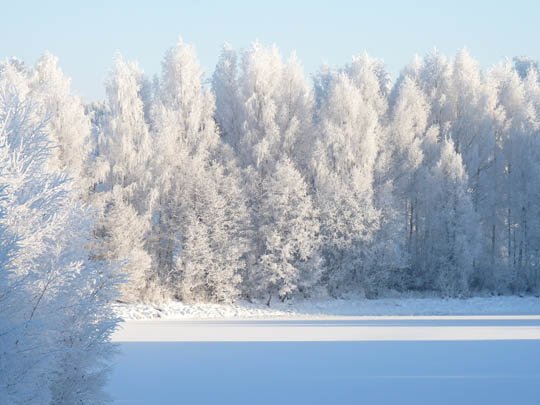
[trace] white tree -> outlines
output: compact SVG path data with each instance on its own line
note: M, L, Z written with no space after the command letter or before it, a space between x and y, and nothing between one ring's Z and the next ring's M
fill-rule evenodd
M382 210L380 243L387 248L394 248L385 255L391 259L389 266L400 269L412 267L416 250L417 227L416 222L421 213L417 212L423 206L420 195L425 177L423 165L424 155L424 146L428 129L427 124L429 113L429 106L424 95L412 79L406 77L399 82L399 87L394 90L393 102L390 113L390 121L385 131L382 144L377 163L376 199L378 207ZM405 274L400 270L401 275L395 274L394 283L403 288L407 283ZM383 259L379 256L378 263Z
M105 260L119 262L119 272L123 282L120 288L121 295L118 299L126 302L138 302L159 299L160 295L156 290L157 286L153 284L154 278L151 272L151 257L145 248L145 240L149 230L149 225L147 219L140 216L132 205L126 201L121 188L117 187L106 194L105 207L101 207L101 213L96 232L99 238L93 251L95 256Z
M115 185L121 186L125 190L126 196L134 206L138 213L143 214L151 204L148 194L151 189L150 164L150 160L153 154L152 143L144 113L144 107L140 92L143 75L135 63L126 62L121 56L116 56L114 66L106 84L108 113L105 124L105 138L103 142L103 153L109 165L110 170L107 182L111 187Z
M200 160L207 161L218 141L216 127L212 117L214 101L212 95L202 87L202 71L197 61L194 48L180 40L177 45L168 51L162 63L162 72L152 111L152 118L154 125L154 135L156 151L153 166L154 180L160 190L153 213L153 229L150 242L155 256L154 266L160 278L165 281L174 267L175 241L180 231L179 215L176 211L182 198L189 199L188 195L183 197L181 183L185 180L179 177L188 172L185 168L192 161Z
M428 124L440 129L440 138L449 137L453 140L456 150L463 157L463 163L468 175L468 183L472 193L473 206L478 216L482 230L481 247L474 259L475 267L474 283L477 288L492 286L493 275L498 267L497 248L501 225L499 218L497 205L501 194L497 184L503 166L500 156L500 130L501 112L497 105L497 94L492 80L486 80L477 63L466 50L461 50L452 61L436 51L428 55L422 60L417 58L404 71L399 81L412 80L422 89L430 105ZM424 167L431 167L437 158L437 153L428 153L425 148Z
M188 301L230 302L239 297L241 276L244 266L242 257L246 251L245 228L248 218L239 184L217 164L208 167L195 166L195 162L190 162L182 176L182 186L183 194L177 211L181 224L178 236L178 249L176 253L175 274L173 275L174 287L182 299Z
M228 47L224 49L213 78L213 87L216 94L216 118L228 142L235 148L242 167L251 166L256 167L259 174L265 177L268 172L272 172L275 164L282 156L286 156L300 164L302 171L306 169L309 146L313 138L312 123L313 96L312 91L305 78L301 64L293 52L288 61L284 62L277 47L266 47L257 42L243 53L240 68L238 73L236 53Z
M375 163L378 151L377 137L380 127L377 111L371 101L366 101L361 89L374 87L367 85L358 86L344 73L339 73L331 84L328 98L322 102L319 121L320 129L320 139L313 158L316 202L321 212L321 227L324 240L324 249L329 287L336 293L347 287L369 289L368 280L368 273L374 261L371 246L378 228L379 212L374 205L373 187ZM362 79L378 82L377 76L373 73Z
M496 67L490 72L497 94L497 100L502 112L499 128L499 153L498 157L499 167L497 188L498 196L496 203L499 225L497 237L497 257L501 267L496 282L499 286L505 283L512 291L534 290L537 286L538 278L536 267L539 243L533 231L537 222L538 205L537 200L538 179L535 175L538 171L538 116L534 93L538 91L538 85L534 77L535 72L531 70L531 76L524 83L508 61Z
M238 73L238 61L237 53L229 44L225 44L222 49L219 60L212 77L212 88L216 98L216 104L215 117L219 127L221 136L224 142L228 143L234 150L238 150L238 143L243 132L244 114L243 104L240 95L240 91Z
M97 185L92 201L94 205L100 207L102 214L98 229L102 246L97 247L96 255L109 260L118 260L124 263L122 269L125 274L125 282L122 287L122 299L128 301L138 301L152 298L150 282L151 258L145 247L145 238L150 229L150 216L155 192L152 183L151 160L153 156L152 142L145 119L143 102L140 95L143 74L134 63L126 62L121 56L117 56L111 73L106 84L107 96L107 109L103 119L103 133L98 142L100 153L95 162L96 168L94 181ZM106 167L105 173L98 169L99 164Z
M55 157L50 155L55 145L48 136L49 117L43 98L31 91L33 70L21 70L10 62L0 65L0 256L2 264L0 275L0 336L1 345L0 398L4 403L102 403L106 397L102 391L107 363L111 348L108 341L117 321L109 306L116 284L110 268L100 261L91 260L87 247L91 242L92 212L80 204L80 195L70 180L53 164Z
M214 119L214 97L203 85L203 76L193 48L181 41L167 53L162 65L163 70L153 111L156 145L156 158L154 162L155 179L160 188L160 193L154 212L153 244L156 257L156 266L160 277L174 296L187 300L231 301L239 294L240 273L242 273L245 238L242 234L242 223L247 220L247 214L239 184L230 177L233 170L224 166L219 143L219 135Z
M260 295L268 295L268 306L273 294L277 294L282 301L291 297L297 290L307 294L319 280L321 266L319 252L319 228L318 213L309 196L307 187L301 175L289 159L285 158L278 163L274 174L265 180L264 187L265 192L261 203L259 238L262 244L264 253L260 256L256 269L255 280Z
M308 173L309 152L314 144L314 133L312 121L313 111L313 92L306 80L300 63L294 54L284 63L277 47L265 47L256 42L242 54L242 61L238 70L235 52L228 48L224 49L213 78L213 85L217 101L216 118L224 133L225 139L233 148L239 163L244 170L243 175L248 202L251 213L251 230L252 242L247 264L252 268L247 270L244 279L244 290L249 297L259 287L253 283L255 267L264 253L264 241L258 239L257 231L262 225L262 218L265 214L262 206L265 193L265 184L275 170L278 161L285 158L290 158L305 177Z
M159 152L168 154L162 159L174 159L175 155L184 150L191 156L199 155L204 158L212 157L212 153L218 144L219 138L213 116L215 105L215 101L211 92L203 86L203 72L197 59L194 47L180 40L177 45L168 50L162 62L162 69L157 96L155 101L154 118L161 148L166 149Z
M46 131L48 135L55 143L53 156L50 163L60 170L66 170L74 180L74 184L85 194L90 186L89 171L90 135L90 121L84 111L84 107L80 98L73 95L71 91L70 79L66 77L58 65L58 58L47 52L37 61L31 80L32 91L36 93L35 97L40 99L44 114L48 117Z
M467 175L460 155L455 151L455 147L451 140L445 140L441 146L441 152L439 160L432 169L426 185L429 210L421 227L424 239L421 249L424 275L424 281L428 283L425 288L434 288L443 294L453 296L469 293L469 284L473 268L473 262L478 246L478 223L468 188Z

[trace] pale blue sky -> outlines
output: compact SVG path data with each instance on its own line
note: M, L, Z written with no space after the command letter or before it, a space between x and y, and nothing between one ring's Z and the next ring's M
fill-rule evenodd
M238 48L247 47L255 38L266 44L276 43L285 55L295 48L308 73L314 73L320 64L343 65L355 54L365 51L385 61L391 73L395 75L416 53L424 54L435 47L448 55L466 45L483 66L489 66L507 57L526 55L540 60L540 4L539 0L489 1L458 0L448 1L420 0L412 1L384 0L362 1L312 1L274 0L265 2L232 0L216 1L178 1L166 0L144 1L129 0L47 1L3 0L0 9L0 57L17 56L32 64L46 48L57 55L64 70L72 78L75 91L87 99L103 98L103 82L115 53L119 51L130 59L136 59L147 73L157 73L164 51L174 44L180 36L197 47L198 55L207 74L211 74L222 44L225 40Z

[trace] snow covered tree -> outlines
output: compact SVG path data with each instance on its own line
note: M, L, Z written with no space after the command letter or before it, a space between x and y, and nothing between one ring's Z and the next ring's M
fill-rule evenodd
M93 204L101 209L102 216L97 230L102 246L98 246L95 253L99 257L123 262L122 270L125 274L125 281L122 287L122 300L137 301L151 298L151 257L145 245L145 238L150 229L150 214L155 193L152 182L151 161L153 154L152 143L144 113L144 107L140 94L143 74L134 63L126 62L121 56L117 56L106 86L108 98L103 121L102 133L98 141L99 155L95 159L95 192L92 199Z
M218 165L213 165L208 167L194 166L195 162L190 162L182 176L182 187L183 193L177 210L180 227L177 236L178 249L175 253L175 267L172 276L172 287L184 301L231 302L239 296L241 277L244 265L242 257L246 250L245 223L248 219L239 184Z
M460 155L455 151L455 147L450 139L442 142L440 159L432 169L426 185L428 191L426 197L428 202L429 212L423 219L424 223L419 225L424 242L420 245L421 254L417 256L418 260L416 264L423 273L423 281L428 283L425 288L438 290L444 295L454 296L468 293L470 280L472 275L473 263L478 245L478 222L468 190L467 177Z
M490 72L497 94L497 98L502 114L499 129L499 155L497 156L500 169L498 173L497 183L498 197L496 203L499 225L496 237L497 249L496 254L499 270L495 283L499 286L506 285L512 292L536 289L538 280L536 267L538 262L537 255L539 243L531 231L537 221L538 204L537 199L538 177L533 174L538 173L538 127L537 102L534 101L534 93L539 91L534 76L535 72L531 70L531 77L526 81L522 81L515 69L507 62L496 67Z
M249 296L261 294L255 291L260 287L252 283L257 272L256 265L264 254L264 241L258 239L258 231L262 225L264 213L265 184L275 171L277 163L284 158L290 159L303 176L308 175L309 151L313 145L314 134L312 121L313 111L313 99L312 90L305 78L300 64L294 53L287 62L283 61L277 47L265 47L255 42L243 55L239 70L236 64L236 53L230 49L225 48L213 78L213 87L216 94L216 119L223 131L226 142L232 146L240 166L244 169L245 189L251 216L251 233L252 243L247 259L249 268L245 273L243 287L245 294Z
M343 72L335 77L330 89L328 99L322 102L319 121L321 135L313 158L316 202L321 212L321 230L324 240L324 253L327 270L327 281L331 290L336 293L345 288L362 288L369 291L369 272L374 261L371 247L378 228L379 212L374 205L373 196L373 186L375 162L378 153L377 138L379 128L379 117L374 103L365 98L362 89L366 88L371 89L378 85L356 84ZM373 72L361 79L378 83L377 75Z
M345 67L344 71L350 79L359 90L362 95L364 102L372 108L381 119L387 111L387 99L390 89L390 79L383 62L379 59L374 58L365 53L353 57L352 62Z
M144 113L144 107L140 92L143 75L136 64L125 61L121 56L117 56L114 63L114 67L107 82L106 88L108 99L108 116L106 116L104 144L102 148L110 169L107 181L110 188L116 185L120 186L125 190L126 196L139 214L145 213L151 204L148 194L151 190L150 161L153 153L152 143Z
M274 174L265 180L264 188L265 192L261 206L259 237L263 246L263 252L256 267L254 284L258 285L258 294L268 296L268 304L275 293L282 300L289 298L297 291L307 294L319 280L321 273L321 262L319 252L319 228L318 213L312 202L306 185L301 175L289 159L285 158L278 163Z
M242 234L243 221L247 221L247 213L239 184L230 177L231 173L220 158L219 135L214 119L214 97L203 85L203 76L193 47L181 41L167 53L162 64L162 74L152 114L156 149L153 172L160 191L153 213L152 243L155 256L154 267L163 283L174 296L187 300L230 301L239 294L240 274L243 268L245 238Z
M55 57L46 53L33 68L15 60L0 64L3 89L5 156L38 153L32 164L14 159L17 164L43 167L41 180L57 191L54 200L64 212L41 219L70 225L76 212L85 217L81 235L65 224L70 241L41 234L20 236L12 223L3 222L5 250L16 252L2 259L11 273L2 275L3 287L11 284L15 258L31 254L19 244L23 240L56 240L49 264L81 275L85 268L90 280L105 261L119 261L115 276L122 277L121 300L133 302L162 298L196 301L230 302L238 298L307 296L316 287L325 285L333 296L353 291L373 298L387 289L433 290L445 295L460 295L476 289L501 292L536 291L540 288L540 182L540 86L537 62L521 57L484 72L465 49L450 59L436 51L413 59L392 85L382 62L363 53L341 68L324 67L310 85L295 54L285 61L277 48L256 43L240 54L225 44L211 81L212 94L192 46L181 41L164 56L161 75L151 81L134 64L117 57L106 83L107 100L85 106L72 93ZM77 393L75 380L67 381L69 365L82 361L76 349L49 375ZM69 402L71 397L50 385L48 391L28 386L28 390ZM11 191L5 191L4 218L14 218ZM37 147L14 145L33 131ZM13 300L24 299L27 289L8 289ZM3 190L13 190L20 186L14 173ZM58 290L49 304L71 299ZM91 261L64 261L68 256L87 255ZM71 321L84 334L75 312ZM82 236L91 227L95 240ZM11 312L13 320L25 312ZM36 366L36 376L46 370Z
M155 292L156 286L152 284L154 278L151 272L151 257L145 248L145 242L149 229L148 221L140 216L132 205L125 201L121 188L116 187L106 195L105 206L101 208L101 215L95 232L99 239L93 252L95 256L103 260L115 261L119 263L118 271L123 282L120 287L121 295L118 299L125 302L141 302L159 298L159 293Z
M305 168L307 153L306 147L312 144L312 120L313 98L312 91L304 76L301 64L294 53L288 61L284 62L277 47L266 47L256 42L243 54L239 73L237 75L236 54L228 48L224 49L213 79L213 87L216 94L216 117L219 124L224 130L228 141L236 149L240 163L244 167L249 166L256 167L258 173L264 177L268 173L273 171L273 167L282 156L286 156L301 165L301 169Z
M80 98L71 94L70 81L64 74L58 65L58 59L47 51L36 64L31 82L32 91L37 93L35 97L39 98L45 115L49 116L46 131L48 135L55 143L54 151L51 161L58 169L67 171L74 180L74 184L86 195L90 184L88 169L90 148L90 122L84 111L84 107Z
M55 166L54 140L49 138L49 120L53 118L47 113L46 98L32 91L33 70L23 70L8 62L0 65L0 339L0 403L101 403L107 398L103 390L106 367L112 349L108 341L117 321L108 306L115 293L116 281L109 265L103 262L91 259L87 248L91 243L93 212L81 205L79 193L70 179Z
M413 80L422 90L430 106L428 125L439 130L439 139L450 137L457 151L462 157L464 166L468 175L468 181L474 208L480 222L481 234L481 244L474 261L475 272L474 281L476 288L482 288L489 285L496 267L496 239L500 225L496 207L500 194L497 190L497 179L500 175L501 163L498 142L501 115L497 105L497 97L493 85L482 73L477 63L466 50L461 50L452 61L436 51L428 55L422 60L417 58L406 68L398 81ZM437 153L430 153L424 148L424 167L431 167L437 158Z
M214 97L210 91L203 86L203 72L197 59L194 47L180 40L177 45L168 50L162 62L162 69L157 96L155 102L154 117L156 129L160 136L159 140L161 148L170 149L164 159L170 159L181 150L186 151L189 156L200 156L204 158L211 158L219 140L213 116L215 105Z
M377 205L381 210L381 231L385 246L394 248L394 253L391 257L394 261L389 265L399 269L410 269L415 253L417 230L416 221L419 215L419 210L423 205L420 195L425 178L424 159L424 145L426 141L429 106L423 93L411 78L406 77L399 83L399 88L395 90L394 102L391 107L390 120L383 137L384 142L378 157L377 166L376 197ZM407 276L400 270L400 274L395 274L393 282L396 286L404 288L407 283Z
M180 175L186 171L182 168L192 159L204 159L209 152L206 146L216 144L218 138L213 120L207 115L213 112L213 100L211 95L202 89L202 71L197 61L193 47L181 42L168 51L162 63L162 76L158 86L152 111L152 119L154 123L154 135L156 151L153 166L154 179L160 191L153 213L153 228L151 240L154 257L154 268L164 283L174 267L175 236L179 231L179 216L174 212L182 196Z
M229 44L225 44L222 49L220 57L212 78L212 86L216 99L215 118L220 130L220 134L224 142L228 143L234 150L238 150L238 142L243 131L244 113L239 84L238 71L238 61L237 53Z

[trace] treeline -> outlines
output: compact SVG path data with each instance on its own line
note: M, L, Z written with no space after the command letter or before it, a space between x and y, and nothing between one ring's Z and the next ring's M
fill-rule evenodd
M91 258L119 262L125 281L121 288L123 302L165 300L229 302L239 298L266 301L318 294L380 296L390 292L420 291L445 296L464 296L480 292L507 293L538 292L540 245L540 89L537 64L522 58L483 70L464 49L451 59L436 52L414 59L393 82L381 61L362 54L340 69L324 67L309 80L295 55L284 61L277 48L256 43L240 53L225 45L211 79L206 82L192 46L180 42L165 54L160 75L150 79L135 64L117 56L106 83L106 100L74 111L74 103L59 99L55 113L60 127L52 153L60 166L64 166L81 191L81 201L98 212ZM45 57L51 69L58 69L52 56Z
M132 63L117 57L106 84L107 100L87 107L92 122L91 153L87 163L90 202L101 210L99 257L124 260L129 282L123 287L124 300L173 299L188 301L230 301L241 298L266 300L325 292L335 295L358 293L372 298L390 291L424 291L458 297L480 291L500 293L532 292L538 289L540 246L540 89L537 65L525 59L506 61L484 72L464 49L451 59L435 52L413 60L392 83L382 62L363 54L340 69L323 68L312 80L307 78L295 54L285 61L277 49L256 43L240 53L225 45L210 82L206 82L192 46L181 42L166 53L159 77L148 78Z

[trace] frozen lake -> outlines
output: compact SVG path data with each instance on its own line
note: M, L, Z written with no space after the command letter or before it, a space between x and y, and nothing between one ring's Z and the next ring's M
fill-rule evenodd
M540 404L540 316L500 316L495 317L433 317L337 318L314 320L226 321L148 321L130 322L115 335L121 350L110 378L109 391L119 404L431 404Z

